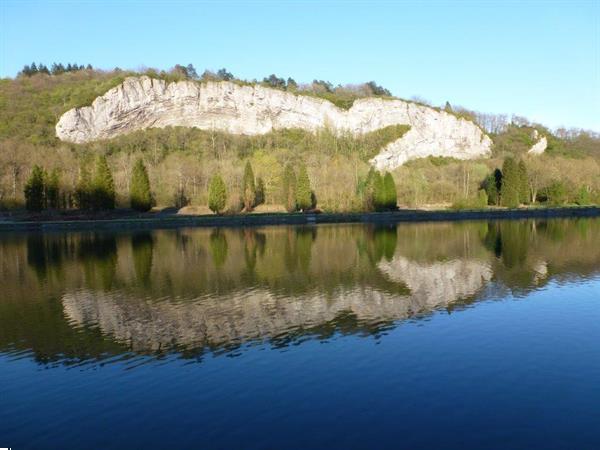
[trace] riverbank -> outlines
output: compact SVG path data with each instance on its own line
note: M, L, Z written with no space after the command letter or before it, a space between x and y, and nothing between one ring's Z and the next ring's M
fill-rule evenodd
M106 230L161 229L187 227L226 227L284 225L306 225L332 223L361 223L390 224L408 222L521 219L538 218L600 217L600 207L563 207L561 208L531 208L470 210L466 211L440 210L431 211L419 210L402 210L391 212L368 213L304 214L300 213L290 214L257 214L226 216L204 215L197 216L163 215L109 219L42 221L18 221L10 220L0 221L0 232L23 231Z

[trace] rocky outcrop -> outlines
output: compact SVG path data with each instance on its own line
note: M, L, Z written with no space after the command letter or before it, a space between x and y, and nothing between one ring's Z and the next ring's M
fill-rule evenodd
M492 141L474 123L426 106L395 99L367 98L358 100L346 111L325 100L291 93L255 85L241 85L230 82L211 82L203 83L184 81L169 83L143 76L129 78L94 101L91 106L75 108L66 112L56 125L57 136L64 141L81 143L110 138L133 131L156 127L180 126L248 135L263 134L276 129L297 128L312 131L327 127L338 133L363 134L394 125L409 125L411 129L399 139L389 144L370 162L379 169L392 169L411 159L428 156L441 156L468 159L488 156Z
M529 155L530 154L538 155L544 153L547 147L547 139L544 135L540 137L538 131L534 129L533 133L532 138L538 141L528 150Z

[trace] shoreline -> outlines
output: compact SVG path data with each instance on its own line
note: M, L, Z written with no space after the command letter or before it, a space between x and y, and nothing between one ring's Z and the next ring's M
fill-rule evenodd
M353 213L322 213L318 214L308 213L255 214L228 216L205 215L199 216L173 216L87 220L41 221L0 221L0 232L39 231L131 230L144 229L162 229L192 227L236 227L286 225L310 225L332 223L352 223L395 224L405 222L433 222L446 221L540 219L557 218L600 217L600 206L584 207L533 208L485 210L464 210L460 211L446 210L402 210L391 212Z

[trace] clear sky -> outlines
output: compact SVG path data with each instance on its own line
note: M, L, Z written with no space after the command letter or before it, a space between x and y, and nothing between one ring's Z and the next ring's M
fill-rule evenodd
M522 115L552 127L564 125L600 130L600 0L542 1L345 1L260 1L214 2L182 1L50 1L0 0L0 77L14 77L24 64L62 62L90 63L99 68L136 68L143 66L167 69L176 64L194 64L197 70L226 68L239 78L260 79L272 73L306 83L318 78L341 84L374 80L402 98L419 96L440 105L446 101L480 111Z

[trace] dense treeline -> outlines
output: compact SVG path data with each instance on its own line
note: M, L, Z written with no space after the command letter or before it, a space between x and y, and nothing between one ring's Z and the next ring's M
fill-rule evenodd
M328 211L385 210L398 206L452 205L456 207L511 206L523 204L581 204L600 203L600 137L595 133L578 130L550 130L519 117L507 118L470 112L447 104L444 110L473 119L490 132L494 142L492 158L462 162L449 158L428 158L412 161L388 174L374 174L368 162L384 145L402 136L410 128L405 126L391 127L361 136L337 135L327 130L311 133L299 130L280 130L261 136L236 136L223 133L182 128L151 129L106 141L80 145L62 143L55 137L54 127L60 115L70 108L87 104L134 72L119 71L103 72L71 64L71 71L47 73L36 64L37 73L0 80L0 206L9 207L28 206L32 209L130 207L144 212L153 206L193 207L200 212L209 212L211 180L218 174L225 189L216 189L218 212L265 211L304 211L316 208ZM334 86L320 79L306 85L273 74L262 81L265 85L303 94L334 98L336 104L349 106L357 97L390 94L375 83L353 86ZM225 69L199 73L189 64L164 73L148 69L143 73L167 79L227 80L246 84ZM95 190L98 155L104 157L105 170L112 178L111 194L100 201ZM528 155L527 151L540 135L548 137L548 150L539 156ZM520 186L511 187L515 178ZM39 200L40 179L43 193ZM513 175L525 171L527 176Z

